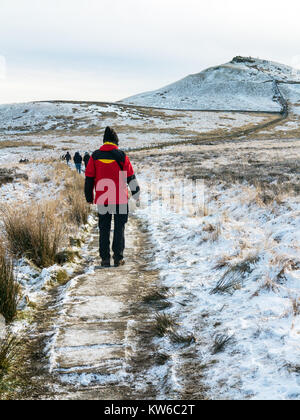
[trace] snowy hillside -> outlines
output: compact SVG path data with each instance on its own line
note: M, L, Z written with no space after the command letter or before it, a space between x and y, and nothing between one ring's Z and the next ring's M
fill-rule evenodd
M159 270L162 287L168 290L170 306L166 311L169 316L175 316L183 334L196 337L193 350L201 361L204 373L193 367L190 376L197 372L199 390L202 377L212 399L300 399L299 354L300 314L299 213L300 205L298 189L299 181L299 141L272 140L263 142L263 148L255 142L192 146L179 146L153 152L151 162L145 169L148 152L144 152L145 162L139 153L141 182L148 195L144 196L142 207L136 212L149 226L155 255L150 268ZM172 341L165 338L160 342L161 350L173 353L173 371L177 387L183 375L187 356ZM191 183L186 182L183 188L183 178L205 180L205 201L203 213L197 216L191 204L196 190ZM179 184L185 192L185 211L181 211L183 201L170 200L167 191L177 191ZM223 342L224 347L220 352L213 349L214 342ZM163 190L160 183L159 179L164 179Z
M179 113L175 111L161 110L160 112L144 109L140 109L114 104L99 104L83 103L79 104L66 102L33 102L31 103L0 105L0 134L13 134L39 132L55 133L62 132L78 134L91 130L96 134L102 130L108 125L113 125L120 132L124 132L123 128L132 125L134 133L148 126L147 131L149 135L149 128L168 129L174 129L186 126L189 130L203 131L208 132L220 128L228 131L235 127L240 127L248 124L261 122L266 117L257 115L250 115L234 113L221 113L189 112Z
M99 147L102 142L103 133L106 126L113 126L119 135L121 147L127 149L169 143L200 140L209 136L219 136L228 135L234 132L242 132L252 127L258 127L272 121L278 117L274 115L251 113L187 111L182 112L165 110L155 110L147 108L138 108L115 104L105 104L57 102L36 102L32 103L0 105L0 164L7 162L16 162L25 157L30 159L41 158L45 152L56 157L67 151L74 153L79 150L91 152Z
M282 108L278 96L278 84L287 83L300 83L300 71L284 65L264 60L239 57L235 57L230 63L210 68L197 74L190 75L179 81L158 90L144 93L125 99L119 102L126 104L164 108L200 110L235 110L281 112Z

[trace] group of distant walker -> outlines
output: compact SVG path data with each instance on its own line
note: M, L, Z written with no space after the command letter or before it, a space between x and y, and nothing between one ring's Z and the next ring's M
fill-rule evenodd
M85 152L84 157L81 156L80 152L76 152L73 158L73 160L77 171L80 175L82 172L82 162L84 162L85 166L85 170L87 166L91 156L90 155L88 152ZM63 156L63 160L66 160L67 164L69 165L72 159L71 155L68 151L67 154Z

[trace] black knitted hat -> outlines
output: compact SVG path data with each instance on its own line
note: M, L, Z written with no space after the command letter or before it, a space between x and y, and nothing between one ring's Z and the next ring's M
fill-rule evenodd
M109 143L113 143L117 145L119 144L119 139L117 134L114 129L110 128L111 127L106 127L104 135L104 140L103 138L104 143L111 142Z

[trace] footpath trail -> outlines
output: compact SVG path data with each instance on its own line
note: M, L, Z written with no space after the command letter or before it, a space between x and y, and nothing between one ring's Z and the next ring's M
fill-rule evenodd
M155 307L143 302L143 298L158 288L158 272L147 269L147 260L150 247L146 235L137 219L131 217L127 229L126 265L120 268L100 269L98 250L98 228L94 229L86 254L84 263L90 272L78 276L71 281L62 300L57 306L59 313L58 318L53 320L55 333L51 343L51 375L54 380L53 392L44 398L57 399L94 399L98 400L109 399L155 399L165 395L170 398L174 397L168 378L168 369L161 375L160 356L157 352L151 331L155 322Z

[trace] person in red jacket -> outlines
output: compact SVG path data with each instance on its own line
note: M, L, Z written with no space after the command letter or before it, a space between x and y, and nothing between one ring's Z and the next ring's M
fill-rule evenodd
M100 254L102 267L110 267L110 236L112 217L114 215L114 235L112 248L115 268L125 264L124 258L125 240L125 226L128 220L128 185L129 185L132 195L139 206L140 188L136 179L134 171L128 156L118 148L119 140L115 131L111 128L107 126L104 136L103 146L92 154L85 172L85 193L86 199L89 204L97 204L99 216L100 244ZM94 198L94 189L96 193Z

